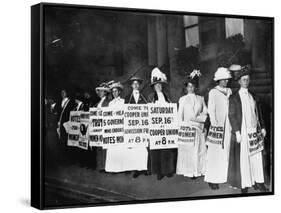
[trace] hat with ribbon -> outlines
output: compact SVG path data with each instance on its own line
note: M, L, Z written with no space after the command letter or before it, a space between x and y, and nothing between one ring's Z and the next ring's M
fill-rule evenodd
M109 87L112 91L113 88L117 88L121 90L123 90L123 86L120 82L116 82L112 81L108 83L110 83L109 86Z
M111 92L110 91L110 89L107 83L103 82L99 85L99 86L95 88L96 92L101 91Z
M143 81L143 79L138 76L132 76L129 80L130 83L134 83L132 82L137 81L141 84Z

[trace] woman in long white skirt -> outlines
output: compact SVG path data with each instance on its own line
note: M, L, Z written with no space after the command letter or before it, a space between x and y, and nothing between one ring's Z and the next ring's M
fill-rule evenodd
M195 137L194 142L179 143L178 147L177 170L177 174L182 175L193 178L204 175L205 171L206 151L205 139L204 128L204 123L206 119L207 115L207 108L203 97L195 94L195 91L198 87L198 77L202 74L200 74L199 70L194 70L190 75L190 76L185 83L187 94L183 96L179 99L179 109L178 113L179 119L179 123L192 128L195 128Z
M147 149L145 148L139 147L129 148L125 146L121 145L117 146L108 148L107 151L105 167L105 171L108 172L119 172L136 171L140 171L147 170L147 160L148 156ZM120 98L120 94L123 88L123 87L119 82L111 84L110 86L114 99L109 103L109 107L120 107L125 102L123 98ZM138 160L140 156L141 158L142 159Z
M208 109L209 114L210 118L211 126L216 127L224 127L224 135L223 139L222 144L218 144L207 142L208 149L207 150L207 160L205 177L205 181L209 183L210 188L215 190L219 188L219 184L227 182L228 165L230 144L231 130L230 123L228 117L229 98L232 93L230 88L227 88L228 81L231 77L229 70L225 68L221 67L216 71L214 80L219 84L209 92Z
M125 170L124 167L124 151L126 148L121 145L113 146L114 147L107 148L107 151L105 165L105 171L108 172L122 172ZM118 107L122 106L123 103L124 105L124 99L120 97L121 92L123 89L123 85L118 82L115 82L110 85L110 88L112 92L113 97L114 97L112 101L109 102L109 107Z

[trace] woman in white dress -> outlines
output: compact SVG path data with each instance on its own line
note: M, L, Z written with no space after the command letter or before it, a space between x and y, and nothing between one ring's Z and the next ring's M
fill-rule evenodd
M205 171L206 153L205 136L204 127L204 123L207 117L207 108L203 97L195 94L195 92L198 87L199 76L201 75L200 70L194 70L190 75L190 76L185 83L187 94L183 96L179 99L179 103L178 118L179 124L181 124L195 128L195 141L191 142L179 143L178 147L177 168L177 174L186 176L194 179L200 176L204 175Z
M140 171L147 170L147 160L148 156L147 149L145 148L131 148L125 147L122 145L118 146L107 148L106 163L105 168L106 172L112 172L116 173L117 172ZM121 91L123 90L123 86L118 82L116 83L112 83L110 86L114 99L109 103L109 107L120 107L125 103L124 99L120 97Z
M122 145L119 146L107 148L107 151L105 165L105 171L108 172L120 172L124 171L124 165L123 167L124 162L123 153L124 147L122 147ZM113 98L109 103L108 107L121 107L124 102L125 102L123 98L120 97L121 93L123 89L123 85L119 82L114 82L109 85L109 86L111 90Z
M228 69L223 67L217 69L215 74L214 81L216 81L218 85L209 91L209 95L208 106L208 110L210 118L211 126L218 127L224 127L224 135L223 139L222 144L218 144L212 143L207 140L207 147L208 145L207 154L207 161L206 166L205 181L209 183L210 188L215 190L219 188L219 184L227 182L228 165L231 131L230 123L228 118L229 98L232 93L231 89L227 87L228 82L231 77L231 75Z

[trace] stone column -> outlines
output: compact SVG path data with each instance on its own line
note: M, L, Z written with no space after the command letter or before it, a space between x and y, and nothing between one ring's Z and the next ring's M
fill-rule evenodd
M147 17L147 25L148 29L147 31L148 51L148 64L154 66L158 65L157 64L157 51L156 34L156 17L152 15Z
M156 30L157 48L157 63L158 67L161 67L165 65L167 66L169 64L168 55L168 49L167 30L167 20L166 15L158 15L156 18Z

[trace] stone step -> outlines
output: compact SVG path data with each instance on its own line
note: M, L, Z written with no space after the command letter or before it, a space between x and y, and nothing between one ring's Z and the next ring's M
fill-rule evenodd
M250 86L272 86L272 79L268 78L262 78L260 79L252 79L250 83Z
M251 82L250 86L249 87L250 90L256 93L265 93L265 94L272 91L272 86L271 81L264 80L264 81L261 80L257 82ZM236 84L231 84L230 87L234 91L238 89L239 89L240 86L239 85L235 83Z
M251 80L250 85L250 87L255 87L253 88L260 87L270 87L271 89L272 85L272 80L270 79L257 79L255 80ZM236 82L232 82L229 86L232 88L238 88L241 86Z
M251 73L251 79L257 79L270 78L271 79L272 78L271 74L267 72L263 72L257 73L258 72L254 73L255 72Z
M255 93L257 94L260 93L270 93L272 91L272 87L271 85L265 86L257 86L253 85L255 86L250 86L249 89Z
M268 73L272 72L264 68L252 67L251 70L252 73L261 73L266 72L264 73Z

